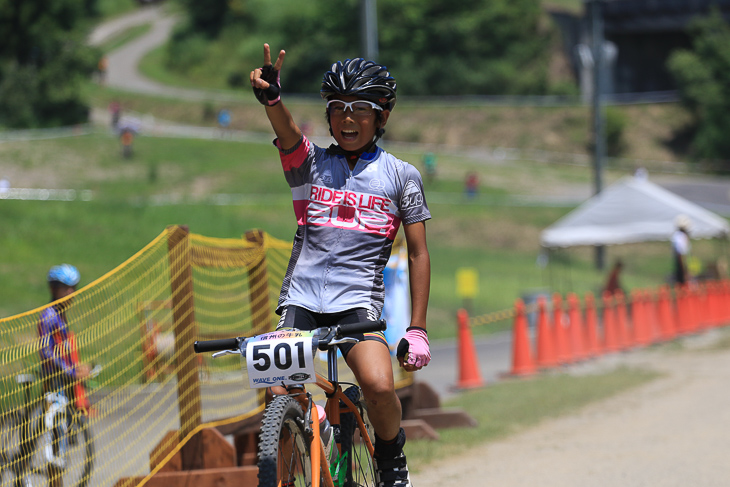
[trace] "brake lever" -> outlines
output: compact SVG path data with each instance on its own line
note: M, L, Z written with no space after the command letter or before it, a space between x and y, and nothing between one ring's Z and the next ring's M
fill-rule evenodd
M212 354L212 358L218 358L223 356L236 354L241 355L241 354L240 350L226 350L222 351L216 352Z

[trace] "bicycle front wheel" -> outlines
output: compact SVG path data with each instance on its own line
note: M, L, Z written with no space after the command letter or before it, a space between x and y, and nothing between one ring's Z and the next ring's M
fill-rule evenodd
M309 454L309 442L304 431L304 415L298 402L290 396L278 396L267 406L263 417L259 443L259 452L258 469L259 487L307 487L311 485L311 464Z
M355 406L363 420L365 426L362 430L353 413L349 412L341 413L341 457L340 475L345 467L345 487L376 487L375 472L372 457L363 439L367 437L374 443L374 430L368 418L366 405L360 388L356 386L351 386L343 392Z
M94 457L94 445L92 433L87 417L77 412L70 430L66 430L60 423L66 420L66 415L60 412L53 417L53 428L47 428L42 414L33 424L27 444L29 445L24 475L30 481L30 485L61 485L60 479L64 487L87 487L91 485Z

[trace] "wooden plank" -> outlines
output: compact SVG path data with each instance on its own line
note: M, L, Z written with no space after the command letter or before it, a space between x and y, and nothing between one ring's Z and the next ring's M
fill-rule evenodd
M230 487L253 486L258 484L258 468L253 466L235 467L199 470L192 470L177 472L169 472L159 473L153 476L145 483L145 487L181 487L185 486L206 487ZM118 480L114 487L135 487L140 484L145 477L130 477Z

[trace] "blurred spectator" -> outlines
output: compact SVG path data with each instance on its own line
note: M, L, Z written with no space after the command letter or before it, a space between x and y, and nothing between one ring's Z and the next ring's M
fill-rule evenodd
M111 126L112 130L117 131L121 115L121 105L117 100L113 100L109 105L108 109L110 113L111 119Z
M621 259L617 259L610 273L603 292L607 292L612 295L619 291L626 294L623 288L620 283L620 275L623 269L623 263Z
M120 140L122 147L122 154L125 159L128 159L132 157L133 149L134 135L134 131L128 128L125 128L121 131Z
M684 285L689 281L690 277L688 269L688 255L691 249L689 234L691 227L691 220L685 215L678 215L675 221L676 229L671 238L672 254L673 263L674 267L673 276L675 284Z
M431 183L435 180L436 176L436 166L437 168L436 156L431 152L427 152L424 156L424 162L426 177L427 182Z
M478 191L478 177L476 172L469 172L466 177L465 184L465 191L468 198L473 198L477 195Z
M231 120L231 115L229 109L224 108L219 111L217 120L223 136L227 134L230 126Z
M99 60L97 66L98 78L100 85L106 85L106 79L108 67L108 59L106 55L103 55Z

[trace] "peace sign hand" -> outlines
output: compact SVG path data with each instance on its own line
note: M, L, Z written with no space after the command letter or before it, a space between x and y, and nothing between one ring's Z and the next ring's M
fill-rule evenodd
M280 100L280 72L283 62L285 54L284 50L280 51L276 62L272 67L270 49L269 44L264 44L264 65L260 68L253 70L250 74L250 81L255 95L261 104L268 106L276 105Z

